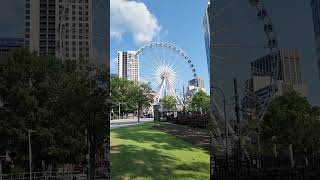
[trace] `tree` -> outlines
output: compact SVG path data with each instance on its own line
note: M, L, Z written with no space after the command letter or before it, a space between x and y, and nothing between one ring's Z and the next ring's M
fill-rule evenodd
M140 123L140 113L143 108L148 108L150 107L152 102L153 102L153 98L151 94L152 90L150 84L140 83L137 87L135 95L137 104L138 112L138 120Z
M260 137L262 144L267 151L271 144L275 147L282 146L286 146L291 144L297 149L319 149L319 147L320 133L318 133L320 130L320 121L315 119L319 118L319 113L318 108L315 107L313 108L306 98L302 97L298 94L296 92L292 91L274 99L268 109L263 120L260 124Z
M134 83L133 81L130 81L126 79L120 78L114 78L112 79L111 80L111 90L112 104L112 108L114 112L118 114L119 105L120 103L121 108L121 112L125 114L132 113L136 112L137 108L135 95L137 92L137 87Z
M176 110L177 102L176 98L173 96L165 96L162 100L162 104L163 108L169 111L173 111Z
M30 53L28 49L22 49L15 52L7 58L1 59L0 70L0 100L2 105L0 107L0 136L1 142L6 142L0 144L0 151L10 150L12 158L16 164L25 164L24 162L28 160L28 139L27 134L28 128L37 131L32 134L32 142L34 169L40 170L43 161L47 165L54 165L79 162L85 159L85 155L88 151L85 141L87 138L91 144L90 155L92 162L95 158L94 155L97 150L101 149L106 138L106 120L109 112L106 101L109 97L108 85L106 85L107 75L107 68L98 66L85 61L80 60L77 62L67 60L63 62L53 57L47 56L40 56L35 53Z
M152 90L151 89L150 84L140 83L139 84L129 80L121 78L112 78L111 81L112 106L112 108L114 112L119 113L119 103L121 107L121 112L126 114L129 113L133 113L137 111L138 109L138 114L139 114L142 108L149 108L153 100L153 98L151 94Z
M210 107L210 96L205 93L205 92L200 90L199 92L198 90L198 92L194 94L190 103L191 108L195 110L199 110L201 107L202 111L209 111Z

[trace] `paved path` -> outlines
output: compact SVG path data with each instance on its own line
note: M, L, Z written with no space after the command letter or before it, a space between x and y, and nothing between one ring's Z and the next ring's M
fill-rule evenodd
M110 127L111 128L123 127L126 126L135 125L139 124L137 118L133 118L131 119L123 119L115 120L111 120ZM140 118L140 123L152 122L155 120L152 118Z

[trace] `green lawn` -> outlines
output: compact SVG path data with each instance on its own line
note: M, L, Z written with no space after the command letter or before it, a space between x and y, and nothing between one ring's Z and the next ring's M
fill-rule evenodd
M178 179L185 180L189 179L204 180L209 179L209 155L207 151L203 149L195 147L189 143L168 134L152 129L153 123L146 123L146 124L124 127L111 130L111 179L114 180L138 179L145 180L149 179L180 180Z

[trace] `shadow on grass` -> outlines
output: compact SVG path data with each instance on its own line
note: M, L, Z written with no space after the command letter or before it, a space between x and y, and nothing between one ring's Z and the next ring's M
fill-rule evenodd
M197 162L188 164L177 164L177 160L173 157L163 154L160 151L141 148L137 146L131 145L120 145L119 149L120 153L111 153L111 179L115 180L136 179L153 179L157 180L168 179L207 179L205 173L195 173L198 172L202 172L206 169L208 169L208 165L204 163Z
M157 148L168 150L187 150L191 151L193 150L191 144L183 140L177 138L171 135L152 129L153 124L151 123L147 123L142 125L115 129L115 130L112 132L116 134L116 137L125 140L130 140L135 141L139 143L149 143L153 144L154 147Z

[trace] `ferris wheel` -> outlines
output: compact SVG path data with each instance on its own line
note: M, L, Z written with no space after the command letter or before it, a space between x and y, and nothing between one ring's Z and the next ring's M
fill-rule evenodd
M246 4L244 1L234 0L227 1L221 0L215 0L213 4L210 4L214 10L214 14L210 17L214 19L214 29L211 33L213 37L213 48L212 48L215 66L213 70L215 73L215 85L221 87L229 98L234 96L233 78L237 78L240 83L240 96L242 101L250 102L251 108L254 106L256 119L262 119L270 103L277 91L277 83L279 80L279 73L278 44L278 40L272 20L262 0L248 0ZM231 115L233 110L230 110ZM258 86L259 83L263 85ZM220 107L222 107L220 102Z
M232 0L228 1L222 0L211 0L208 8L207 15L211 22L209 29L205 29L205 32L209 30L210 34L210 58L212 66L210 66L211 78L215 87L219 87L224 93L225 97L235 97L234 77L239 81L239 99L242 111L242 115L246 114L246 120L253 119L261 121L277 91L277 85L279 81L279 75L278 40L272 20L262 0L250 0L246 1ZM226 117L222 113L226 102L218 91L214 90L213 93L214 98L213 102L214 110L213 114L216 118L217 125L214 130L217 138L214 143L219 147L221 151L228 150L228 134L231 133L232 139L237 140L238 138L232 125L230 125L229 120L236 119L237 114L235 111L235 104L230 102L226 109L227 113L229 117L224 121ZM227 138L222 139L222 132L219 127L223 127L225 121L225 127ZM208 23L209 19L205 19L204 23Z
M197 77L195 66L192 62L191 58L187 55L185 51L170 43L164 42L152 42L140 48L136 53L135 58L139 60L139 75L140 81L150 84L152 89L155 93L155 103L159 103L160 100L166 96L171 96L175 97L178 103L182 104L183 102L185 87L188 81L192 79Z

